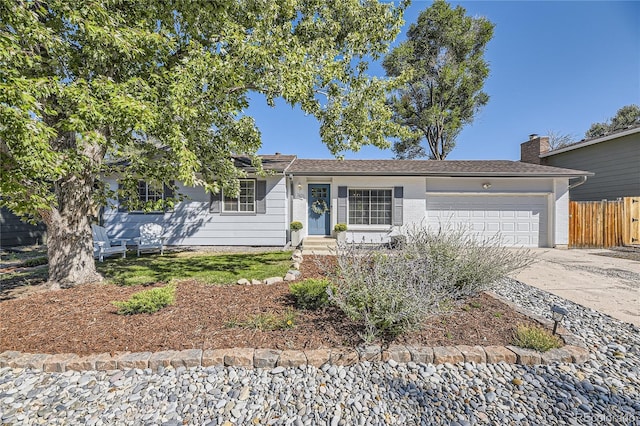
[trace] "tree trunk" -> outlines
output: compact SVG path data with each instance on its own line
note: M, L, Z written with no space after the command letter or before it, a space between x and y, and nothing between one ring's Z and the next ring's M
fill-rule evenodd
M51 289L67 288L82 284L102 281L102 276L97 272L93 255L93 240L90 226L89 217L93 181L92 177L81 178L77 175L70 177L64 181L57 182L54 187L58 202L58 208L40 211L41 216L47 227L47 239L49 268L49 285Z

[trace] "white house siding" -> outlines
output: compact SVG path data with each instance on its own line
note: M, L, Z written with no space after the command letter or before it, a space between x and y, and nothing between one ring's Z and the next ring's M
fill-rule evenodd
M567 179L556 179L554 182L554 200L555 200L552 212L554 216L554 225L553 234L555 238L554 243L554 247L567 247L569 238L569 199L570 199Z
M284 246L286 242L286 233L288 225L288 203L286 191L286 182L284 176L266 177L266 214L256 214L210 213L210 195L205 192L202 187L186 187L178 185L178 192L187 196L186 200L177 204L173 211L162 214L148 214L117 212L117 205L112 208L106 208L102 218L110 236L117 238L126 238L131 239L139 235L139 226L144 223L152 222L160 224L164 227L168 245L200 245L263 246ZM109 183L112 190L117 189L117 183L112 179Z
M330 211L332 228L337 222L337 209L338 187L345 186L351 189L392 189L399 186L403 187L403 225L418 224L424 220L425 204L425 196L424 191L425 177L393 177L371 176L337 176L332 178L322 177L293 177L294 194L292 212L292 219L303 223L303 236L307 236L308 222L307 196L309 184L330 184L331 200ZM374 243L388 242L388 234L394 227L390 225L348 225L347 241Z
M426 194L427 199L426 220L431 227L443 225L456 226L466 226L483 237L489 237L497 234L501 236L505 245L543 247L566 244L568 229L566 214L566 185L567 179L537 178L451 178L427 177ZM482 186L486 184L490 186L486 189Z

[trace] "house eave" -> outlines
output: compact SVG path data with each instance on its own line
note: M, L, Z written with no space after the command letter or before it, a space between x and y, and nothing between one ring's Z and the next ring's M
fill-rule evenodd
M546 152L540 154L540 158L543 158L585 147L600 143L634 134L640 132L640 126L638 126L633 128L611 134L582 142L576 143L566 147L560 148L556 150Z
M329 171L317 172L298 172L292 173L298 177L321 177L344 176L362 176L395 177L461 177L472 178L477 177L481 178L492 177L517 178L574 178L584 176L592 176L595 174L590 172L559 174L523 173L501 172L487 172L483 173L473 172L458 172L454 173L448 172L436 172L422 173L418 172L414 173L398 172L343 171L337 171L333 172Z

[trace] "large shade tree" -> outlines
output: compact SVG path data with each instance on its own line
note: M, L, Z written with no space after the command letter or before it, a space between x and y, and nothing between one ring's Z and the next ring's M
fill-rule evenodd
M387 80L367 76L367 61L381 58L400 29L402 8L369 0L226 0L208 1L174 0L51 0L0 0L0 119L1 203L20 216L46 223L48 239L49 279L52 287L66 287L102 279L94 267L89 214L112 198L128 199L131 207L150 209L169 207L179 197L139 206L135 196L139 179L152 184L173 186L174 180L215 192L223 188L236 193L242 172L233 167L232 154L247 155L255 160L261 137L253 119L245 115L251 93L263 93L271 105L279 97L320 119L322 138L334 155L369 144L386 147L386 138L395 131L390 124L391 113L385 104ZM104 176L117 176L120 186L116 194L104 185Z
M427 157L438 160L444 160L454 147L456 139L463 126L472 122L478 110L488 102L489 97L482 89L489 72L488 64L484 59L485 49L493 34L493 24L483 17L470 17L465 15L465 9L459 6L453 8L444 0L436 0L429 8L420 13L417 22L411 25L406 40L395 48L384 60L383 65L388 76L399 77L406 82L390 100L394 110L394 120L405 128L406 132L393 146L397 158L408 158Z

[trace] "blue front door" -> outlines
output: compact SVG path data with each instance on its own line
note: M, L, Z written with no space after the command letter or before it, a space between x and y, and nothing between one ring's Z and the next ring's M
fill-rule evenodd
M326 184L310 184L308 187L308 209L309 235L330 235L330 185Z

